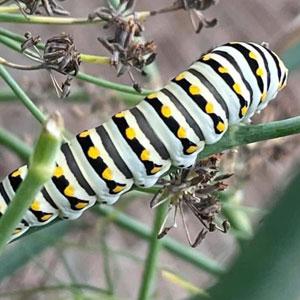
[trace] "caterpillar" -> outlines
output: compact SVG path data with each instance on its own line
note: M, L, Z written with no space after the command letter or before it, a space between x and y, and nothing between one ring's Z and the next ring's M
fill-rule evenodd
M265 46L250 42L231 42L215 48L203 55L186 70L178 75L159 91L149 95L135 107L118 113L102 125L92 129L82 131L69 142L62 144L53 176L40 191L11 237L12 240L24 234L30 227L44 225L57 218L76 219L87 209L97 203L114 204L121 195L129 191L133 185L144 187L153 186L161 175L165 173L171 166L182 168L190 168L206 144L213 144L220 140L230 125L249 120L255 112L264 109L267 105L287 83L288 71L279 57ZM22 166L8 175L0 184L0 211L2 216L27 172L27 166Z

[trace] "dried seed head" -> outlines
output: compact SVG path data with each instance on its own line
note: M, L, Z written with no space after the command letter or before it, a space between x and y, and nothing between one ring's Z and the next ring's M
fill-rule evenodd
M74 41L72 36L68 34L63 33L53 37L47 40L43 56L44 61L48 68L52 69L64 74L76 75L79 71L80 59L79 53L75 47Z
M153 62L156 56L155 52L156 48L154 42L141 42L136 40L135 38L141 36L144 29L142 21L137 18L134 10L135 0L124 0L120 2L120 6L116 8L109 4L108 7L100 7L88 16L92 19L98 18L105 22L104 28L113 27L113 36L108 38L99 37L98 39L103 46L111 53L111 65L116 68L118 76L128 73L133 83L133 87L138 91L141 91L141 89L135 80L131 71L133 69L138 71L145 75L144 68L147 65Z
M191 170L179 169L169 175L170 177L168 180L164 179L160 181L163 185L162 189L155 195L151 202L151 207L156 207L165 201L169 201L169 210L162 227L158 235L160 238L167 234L168 231L176 225L176 214L179 207L181 215L188 240L191 246L196 247L203 239L208 231L212 231L219 230L223 232L227 232L229 224L225 220L221 226L219 226L215 223L216 216L220 214L221 209L221 205L217 197L217 192L223 191L228 186L222 181L228 178L233 174L218 175L219 171L219 165L220 155L216 155L204 160L198 162ZM194 242L191 241L190 235L184 218L183 205L189 208L204 227L197 236ZM168 216L172 209L175 210L174 215L173 226L165 227Z
M22 3L26 6L22 13L33 14L40 14L40 8L43 8L47 15L51 15L55 14L60 15L69 15L70 13L64 9L61 5L56 2L58 1L52 0L14 0L18 3ZM59 0L61 2L66 0Z

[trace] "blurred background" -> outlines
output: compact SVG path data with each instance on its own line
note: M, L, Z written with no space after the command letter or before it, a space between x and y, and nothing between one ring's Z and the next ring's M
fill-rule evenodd
M148 244L142 239L121 229L109 218L101 217L94 212L87 211L79 220L68 222L68 226L49 232L45 228L45 235L53 235L53 242L34 248L35 233L8 246L5 259L0 261L0 293L28 289L37 289L45 285L77 283L104 288L109 285L114 292L116 299L135 299L138 291ZM187 13L180 11L150 18L145 24L145 39L156 41L158 54L156 60L161 76L162 85L206 51L220 44L230 41L241 41L268 42L271 49L284 53L287 43L294 38L293 29L299 26L300 6L297 0L284 1L276 0L269 1L220 0L219 4L204 12L207 18L218 18L217 27L202 30L200 34L195 34ZM264 211L273 205L272 197L285 183L296 158L299 154L299 137L289 137L243 147L239 150L226 153L222 159L222 169L235 174L229 183L237 202L242 201L243 205L260 209L247 210L242 216L242 237L234 234L211 233L196 250L224 266L228 266L239 250L239 243L263 221ZM72 84L72 99L58 99L53 90L48 73L44 71L24 72L8 70L40 108L47 113L58 110L64 118L66 128L73 133L96 126L107 120L109 116L127 106L123 95L89 84L74 80ZM214 277L162 249L160 256L158 277L154 299L184 299L189 293L186 289L163 276L162 271L167 270L204 289L216 282ZM100 55L109 55L96 39L103 32L98 25L56 26L13 24L0 24L5 28L23 35L26 31L41 35L43 40L62 32L72 33L79 52ZM27 143L32 145L41 127L27 110L17 101L0 99L0 126L13 132ZM295 70L290 73L288 86L262 114L254 118L254 123L283 119L300 114L299 87L300 72ZM134 192L122 198L117 207L151 228L154 213L149 206L150 195ZM84 17L96 8L103 5L102 1L91 0L87 1L72 0L63 2L63 6L75 17ZM113 81L132 84L127 76L116 78L115 71L108 66L81 64L81 71ZM41 293L29 292L26 299L81 299L82 295L76 288L71 294L62 289L45 292L41 289ZM13 153L0 146L0 178L23 163ZM152 1L139 0L135 10L153 10L172 4L168 0ZM25 58L0 45L0 55L17 63L27 63ZM170 236L176 240L187 244L182 225L170 231ZM7 295L7 299L23 299L24 292ZM200 225L195 221L191 221L191 231L196 233ZM137 77L144 87L153 88L145 79ZM8 92L8 88L0 80L0 89ZM92 298L94 294L91 290L85 297ZM43 239L43 229L36 238ZM97 299L106 299L103 295Z

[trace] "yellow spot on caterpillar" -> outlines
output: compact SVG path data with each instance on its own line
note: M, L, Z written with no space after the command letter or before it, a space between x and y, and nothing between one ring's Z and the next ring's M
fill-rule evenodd
M141 154L140 157L142 161L146 161L149 160L150 156L150 152L148 150L144 149Z
M75 191L73 186L69 185L65 188L64 193L64 195L70 197L74 196Z
M228 69L225 67L222 66L218 68L218 71L221 73L228 73Z
M242 94L241 87L238 83L234 83L233 88L236 94L242 95L240 94Z
M243 106L243 109L242 107L241 112L242 116L245 116L248 110L248 107L247 106Z
M74 206L78 209L82 209L86 207L87 207L88 203L84 202L79 202Z
M163 116L167 118L171 117L172 113L170 107L166 105L163 105L161 108L161 112Z
M195 85L191 85L189 88L189 90L190 94L195 95L199 95L200 93L201 92L199 87Z
M126 136L129 140L133 140L136 136L135 130L133 128L129 127L126 129Z
M265 91L264 93L262 93L260 98L261 102L265 101L266 100L267 94Z
M94 146L93 146L89 148L88 151L88 156L93 159L98 159L96 158L100 157L100 153L99 149Z
M198 149L198 147L196 146L189 146L191 147L187 148L186 152L190 154L191 154L197 151Z
M79 134L79 137L83 138L88 137L90 133L89 134L89 130L86 130L82 132Z
M210 102L208 102L205 107L205 109L206 113L210 114L214 112L214 107L212 103Z
M217 127L216 127L219 132L223 132L226 128L225 124L223 122L219 121L217 125Z
M120 112L114 115L116 116L114 117L121 118L125 117L125 113L124 112Z
M58 178L62 176L63 176L64 170L63 172L63 168L58 166L58 167L55 168L54 173L54 177Z
M34 200L34 201L31 206L31 209L35 211L40 211L40 202L38 200Z
M183 72L181 73L174 78L176 79L174 80L179 81L185 78L186 74L186 72Z
M21 174L20 170L18 170L14 171L11 175L13 177L17 177L21 176Z
M114 193L119 193L124 190L125 187L121 186L117 185L119 186L116 186L113 190Z
M256 71L256 75L262 77L264 74L264 70L262 68L258 68Z
M107 168L102 172L102 178L108 180L112 180L113 176L111 169Z
M255 60L257 59L257 58L256 54L252 51L249 52L249 57Z
M183 127L179 127L179 128L177 132L177 136L180 138L186 138L186 131Z
M204 54L206 55L202 56L202 60L205 61L209 61L207 60L211 59L211 54Z
M153 99L157 98L158 93L157 95L157 93L152 93L147 96L148 99Z
M280 91L286 87L286 83L281 84L281 82L278 86L278 91Z
M151 174L154 174L158 173L161 169L161 167L153 167L151 171L150 170Z
M15 234L15 235L21 232L21 229L19 228L17 228L15 229L13 234Z
M46 214L40 218L42 219L40 220L44 221L48 221L53 215L54 214Z

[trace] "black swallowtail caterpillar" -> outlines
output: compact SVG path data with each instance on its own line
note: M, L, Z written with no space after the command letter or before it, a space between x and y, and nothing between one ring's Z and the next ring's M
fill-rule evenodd
M286 84L288 72L280 58L266 47L254 43L234 42L218 47L202 56L185 71L176 76L171 82L158 92L149 95L134 108L118 113L105 123L95 128L81 132L69 142L62 145L57 161L53 177L41 190L14 233L11 239L20 236L32 226L39 226L50 222L57 218L77 219L83 211L97 203L114 204L121 195L130 190L133 184L143 187L153 186L161 175L167 171L171 165L182 168L187 168L193 165L199 152L203 150L205 144L212 144L221 139L229 125L248 120L254 113L263 109ZM0 184L0 213L4 213L19 186L26 175L27 167L23 166L8 175Z

